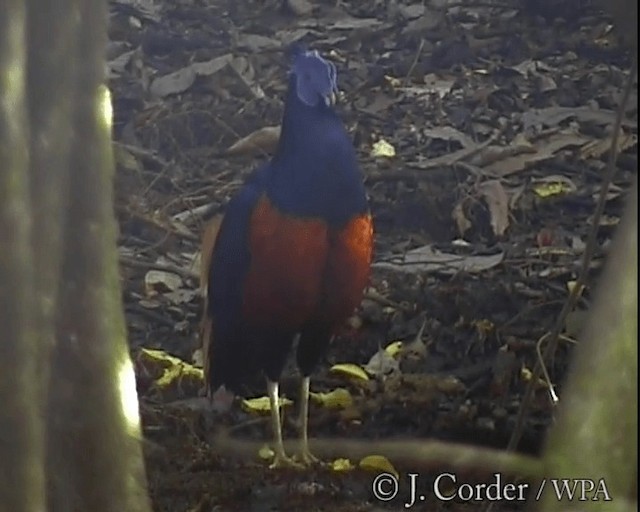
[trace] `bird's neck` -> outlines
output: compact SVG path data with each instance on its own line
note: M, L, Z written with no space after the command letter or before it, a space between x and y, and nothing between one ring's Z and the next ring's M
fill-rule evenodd
M274 161L286 160L302 153L310 155L320 151L323 145L321 139L334 131L344 130L340 120L330 107L320 104L316 106L308 106L299 99L296 90L295 79L292 75L289 81L282 124L280 140L274 157Z
M352 215L366 210L366 199L353 145L340 119L331 108L324 105L310 107L298 99L294 84L290 82L286 102L279 145L271 162L267 188L270 199L283 211L300 216L321 217L332 223L339 224L349 219Z

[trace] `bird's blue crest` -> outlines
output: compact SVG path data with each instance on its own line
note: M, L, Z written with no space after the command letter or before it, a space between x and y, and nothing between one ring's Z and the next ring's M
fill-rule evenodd
M293 49L293 58L292 73L295 77L296 81L296 90L298 98L306 105L312 107L317 105L321 101L328 106L333 102L338 91L337 84L337 74L335 66L333 63L321 57L317 51L307 50L300 46Z

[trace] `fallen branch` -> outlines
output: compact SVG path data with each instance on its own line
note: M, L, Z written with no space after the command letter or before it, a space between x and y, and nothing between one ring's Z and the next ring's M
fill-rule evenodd
M451 443L418 439L403 441L344 440L336 439L311 439L310 443L311 449L315 454L326 460L334 458L346 458L356 461L373 454L385 456L395 464L418 471L445 467L449 470L474 470L491 473L497 472L535 479L542 475L542 461L534 457L487 448ZM238 456L244 458L254 458L264 443L232 438L225 432L218 433L211 442L217 453ZM285 448L290 451L294 451L297 440L285 441Z

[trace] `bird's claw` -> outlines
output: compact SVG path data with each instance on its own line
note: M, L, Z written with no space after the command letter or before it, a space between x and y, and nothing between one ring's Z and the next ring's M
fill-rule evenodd
M294 469L303 469L304 465L290 458L283 454L284 455L276 455L273 460L269 467L271 469L287 469L285 468Z
M295 457L296 461L305 466L310 466L320 464L322 461L315 456L307 449L302 449Z

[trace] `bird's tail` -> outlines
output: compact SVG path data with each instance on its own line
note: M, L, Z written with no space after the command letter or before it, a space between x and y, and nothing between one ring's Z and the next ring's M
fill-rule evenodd
M210 314L208 301L209 293L209 273L211 264L211 260L214 250L223 216L220 212L208 220L203 233L201 245L200 270L200 292L203 298L203 311L200 326L200 336L207 396L212 396L212 391L210 388L210 351L213 331L212 326L212 319Z

